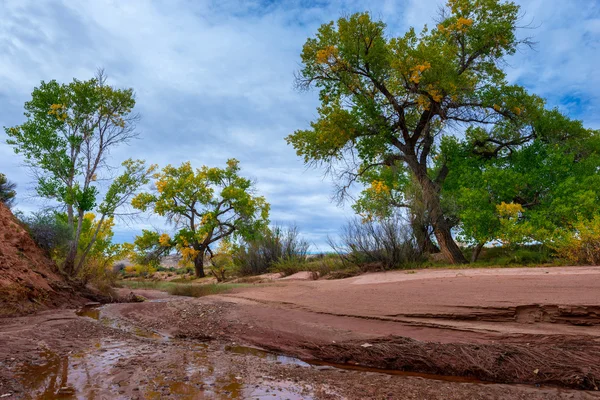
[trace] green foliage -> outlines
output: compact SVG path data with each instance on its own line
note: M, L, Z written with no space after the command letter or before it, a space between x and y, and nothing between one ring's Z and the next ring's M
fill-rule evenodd
M218 282L225 281L229 272L233 270L235 266L233 262L233 248L231 243L227 239L223 239L219 244L217 251L211 259L211 263L210 270L212 274L216 277Z
M443 198L452 200L457 215L460 220L461 235L465 242L485 242L496 240L514 244L536 241L549 244L557 232L568 229L580 218L590 219L600 212L600 175L597 170L600 163L600 136L598 131L584 129L581 122L570 120L554 110L542 113L535 122L536 138L525 145L513 148L509 151L502 151L494 157L487 157L479 153L472 143L461 143L447 139L442 145L451 169L443 189ZM517 211L511 215L505 211L510 207Z
M212 244L227 238L251 239L267 226L269 206L262 196L255 196L252 181L239 175L240 168L237 160L229 159L226 168L214 168L204 167L194 170L189 162L183 164L179 167L168 166L154 175L156 192L152 193L140 193L131 201L134 207L143 211L152 210L159 215L167 217L179 229L171 239L167 234L158 238L159 245L168 248L176 248L186 260L195 261L197 268L197 275L202 276L204 272L202 267L205 255Z
M37 189L40 196L55 199L64 204L72 205L84 211L90 211L95 207L98 190L91 175L95 175L100 159L87 171L83 166L89 161L94 164L95 158L118 139L119 132L127 128L135 102L132 89L116 89L105 85L103 75L87 81L74 80L68 84L60 84L54 80L41 83L39 87L34 88L31 100L25 103L25 116L28 120L21 125L5 129L9 138L6 143L14 146L15 152L24 156L27 163L36 169L39 177ZM95 148L95 143L102 134L108 142L101 145L105 148ZM92 153L87 152L89 146Z
M33 90L31 100L25 103L25 122L17 126L5 128L8 138L7 143L13 146L16 153L21 154L34 170L37 180L36 190L40 196L54 200L66 207L68 224L72 226L74 234L64 261L64 271L76 276L84 264L96 236L92 235L91 240L76 261L85 213L95 210L99 216L98 230L106 218L111 218L119 207L125 205L140 186L146 184L153 167L146 168L143 161L128 160L123 163L124 173L114 180L107 189L104 200L98 200L100 175L107 166L106 157L111 149L136 137L135 126L138 116L132 112L136 102L132 89L119 89L107 85L105 75L100 71L95 78L84 81L75 80L67 84L60 84L54 80L42 83Z
M0 202L4 203L7 207L11 208L14 204L16 193L15 189L17 185L13 182L12 182L7 179L6 175L0 173Z
M128 255L136 264L147 265L156 268L160 266L161 257L168 255L171 250L170 244L166 245L161 244L160 240L161 234L158 232L143 229L141 235L136 236L133 244L128 244L127 248L129 251Z
M346 180L340 184L341 194L355 181L366 186L354 207L365 220L391 215L397 207L408 208L422 226L432 225L443 253L454 263L465 259L451 237L451 229L459 224L463 240L477 244L499 239L512 244L548 240L555 229L568 225L581 214L588 218L597 212L599 182L598 133L584 129L580 122L570 120L555 110L545 110L543 100L519 86L509 84L502 69L504 56L513 54L523 42L515 34L520 8L512 2L496 0L448 0L435 29L424 28L419 34L413 29L398 37L387 36L384 22L373 20L368 13L358 13L321 26L315 36L307 40L302 51L302 66L297 83L302 87L316 87L321 91L318 116L309 129L297 131L286 139L307 163L329 163L332 170L343 168L338 176ZM503 204L521 204L524 212L505 218L497 208Z

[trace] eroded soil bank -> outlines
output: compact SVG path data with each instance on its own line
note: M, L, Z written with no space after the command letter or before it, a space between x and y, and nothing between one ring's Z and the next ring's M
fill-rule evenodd
M32 316L0 320L0 396L7 398L63 398L130 399L160 398L403 399L536 399L595 398L600 362L597 288L600 284L600 268L554 269L525 270L467 270L402 272L370 275L337 281L291 281L245 288L231 294L196 299L170 296L156 291L137 291L151 300L143 303L105 305L100 309L48 311ZM390 371L378 371L367 367L385 368Z

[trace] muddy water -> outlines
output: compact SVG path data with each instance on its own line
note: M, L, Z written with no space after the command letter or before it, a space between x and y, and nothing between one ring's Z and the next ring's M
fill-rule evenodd
M314 398L308 389L288 381L250 382L246 376L236 374L227 364L233 355L247 359L258 358L263 362L299 368L334 369L347 369L368 373L381 373L455 382L478 382L472 379L383 370L352 365L306 361L256 348L233 344L225 346L213 343L184 343L163 334L134 326L122 321L102 317L102 308L87 307L76 312L79 316L94 319L105 325L133 334L144 340L120 340L102 339L90 348L78 353L59 355L47 349L42 351L36 363L23 365L17 375L30 399L97 399L102 398L121 399L132 398L125 392L137 384L132 384L135 368L147 357L157 354L156 343L165 346L165 357L175 360L168 368L148 373L146 367L137 378L140 386L132 389L138 398L151 399L161 399L168 395L183 399L201 399L205 398L224 399L288 399L297 400Z
M97 343L94 348L85 353L78 353L60 356L49 350L45 350L40 353L40 362L36 364L29 364L23 365L17 374L26 390L27 398L36 399L91 399L95 398L101 386L100 383L119 360L128 355L132 351L125 342L106 340Z
M17 375L24 387L28 399L94 399L105 398L107 392L114 393L110 399L125 399L130 397L116 394L121 392L120 388L128 384L127 377L120 378L121 373L115 373L115 367L135 355L140 355L140 349L130 342L110 341L101 341L92 348L83 353L60 356L48 350L40 352L40 363L23 365ZM215 368L207 356L208 346L199 345L194 350L182 353L180 361L176 367L177 377L157 375L147 380L144 388L136 390L143 399L161 399L168 395L183 399L201 399L205 398L224 399L253 399L272 398L300 400L313 398L309 395L300 394L303 388L296 388L293 384L272 382L267 385L254 385L246 383L244 378L233 373Z
M291 382L271 382L260 384L247 382L247 377L235 373L229 368L215 365L214 354L234 354L255 357L281 364L309 365L293 358L276 355L254 348L201 343L194 344L182 343L166 335L103 317L101 308L87 307L75 312L79 316L95 319L101 324L125 331L147 340L101 340L84 351L60 355L47 349L41 351L35 363L22 365L15 375L23 386L26 399L129 399L132 389L136 399L161 399L167 396L182 399L267 399L308 400L314 398L309 394L303 394L307 388L296 386ZM167 353L163 358L175 360L166 368L148 373L149 368L145 367L135 376L135 366L141 364L140 357L156 355L160 351ZM168 350L157 350L156 343L162 344ZM131 382L134 375L140 385Z
M90 306L88 307L84 307L76 312L76 315L84 317L92 318L93 319L98 320L100 316L100 308L97 306Z

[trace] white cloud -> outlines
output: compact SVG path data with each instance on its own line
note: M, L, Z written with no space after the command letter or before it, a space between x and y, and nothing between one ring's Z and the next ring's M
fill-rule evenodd
M86 1L54 0L4 0L0 5L3 22L0 28L0 58L3 62L0 71L0 125L10 126L21 122L23 106L33 87L43 80L69 81L73 78L86 79L93 75L97 67L105 67L112 84L134 88L137 95L137 108L143 118L138 128L142 138L131 145L114 151L115 164L128 157L138 157L162 165L190 160L195 165L223 165L227 158L238 157L245 173L258 181L258 187L272 205L272 221L295 221L311 240L322 246L327 235L335 231L352 212L349 206L340 208L331 202L332 183L322 179L322 171L306 168L283 138L295 130L305 128L316 113L316 92L300 93L293 89L293 74L299 67L299 54L306 38L313 35L320 24L367 7L371 13L387 22L389 35L401 35L409 24L419 29L426 23L432 25L441 1L410 0L373 2L367 6L361 1L241 1L94 0ZM519 0L525 12L525 23L532 19L537 29L521 31L537 40L536 51L524 50L509 60L508 79L522 84L591 126L600 127L600 119L595 111L599 98L600 78L595 70L600 63L599 51L600 13L597 1ZM20 158L4 145L0 145L0 169L19 184L20 208L34 209L36 202L31 199L30 180ZM160 225L162 221L152 218L147 221L117 226L119 238L131 236L135 229Z

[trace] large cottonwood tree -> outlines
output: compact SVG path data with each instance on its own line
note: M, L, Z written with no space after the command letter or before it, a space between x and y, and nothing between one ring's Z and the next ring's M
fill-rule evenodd
M355 14L321 26L315 37L307 40L302 52L303 67L298 76L298 84L305 88L315 86L320 89L319 115L309 129L298 130L286 139L308 163L324 163L343 167L344 188L367 177L374 171L385 168L398 189L395 204L406 206L406 190L414 180L417 184L429 221L442 252L451 263L464 263L466 259L452 237L452 230L457 222L453 214L448 212L441 196L442 186L450 171L439 145L444 136L460 136L466 130L468 138L493 155L532 140L535 136L530 124L543 108L543 101L519 86L509 84L502 69L504 58L528 41L518 39L516 35L519 7L513 3L496 0L449 0L434 29L424 28L420 34L411 29L401 37L390 37L383 22L373 20L368 13ZM379 196L389 193L391 188L384 180L374 179L368 183L373 194Z

